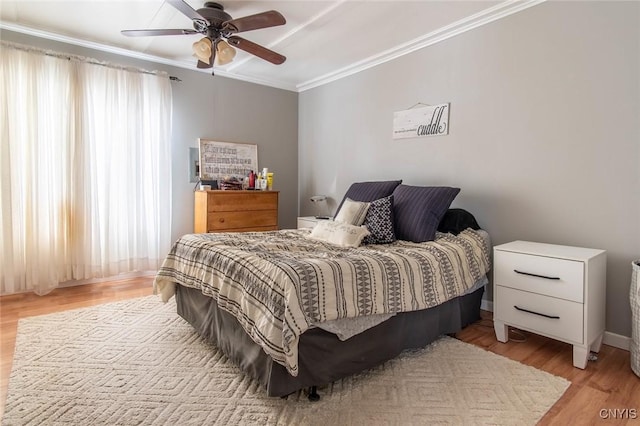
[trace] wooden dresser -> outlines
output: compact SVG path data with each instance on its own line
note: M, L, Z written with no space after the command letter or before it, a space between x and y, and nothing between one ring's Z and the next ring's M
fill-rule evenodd
M246 191L224 190L195 191L194 220L194 233L223 232L269 231L278 229L278 191Z

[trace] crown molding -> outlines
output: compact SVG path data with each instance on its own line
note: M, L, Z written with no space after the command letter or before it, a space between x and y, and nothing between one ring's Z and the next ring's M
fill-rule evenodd
M266 46L270 49L274 49L278 45L290 38L297 33L310 26L318 20L342 6L348 0L337 0L313 16L303 23L290 30L280 37ZM232 70L255 58L255 56L250 55L239 61L234 61L228 69Z
M338 80L384 63L426 47L440 42L513 14L537 5L548 0L509 0L462 19L405 43L324 75L302 83L295 86L299 93Z
M445 40L542 3L548 0L508 0L492 7L443 27L405 43L321 76L296 85L280 81L260 78L234 73L232 66L229 70L216 69L216 76L234 79L256 84L297 92L303 92L363 71L376 66ZM169 59L112 46L53 33L21 25L0 21L0 28L37 37L79 46L114 54L189 70L208 73L207 69L197 69L191 61ZM341 5L346 0L341 0L311 19L301 27L305 26ZM297 32L300 28L296 28L285 35L284 39Z
M11 31L41 38L105 52L150 62L157 63L198 72L210 73L209 69L199 69L193 66L193 61L170 59L117 47L71 37L41 30L17 24L0 21L0 29ZM290 91L296 91L295 86L281 82L238 74L220 69L216 69L214 74L218 77L224 77L277 88Z

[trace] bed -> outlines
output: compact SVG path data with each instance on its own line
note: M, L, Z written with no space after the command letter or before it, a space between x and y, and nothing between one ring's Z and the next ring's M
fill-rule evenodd
M448 207L459 190L450 188L443 202L439 188L437 196L415 197L429 187L409 187L399 182L382 187L385 181L364 184L364 191L355 184L347 191L334 222L323 225L330 230L287 230L233 234L192 234L181 237L174 245L156 276L153 287L165 302L175 295L179 315L189 322L201 336L213 343L244 372L259 382L270 396L284 396L304 388L321 386L392 359L405 349L423 347L443 334L454 333L479 318L480 303L490 264L490 240L469 212ZM366 204L368 211L358 210L356 224L349 224L355 210ZM410 201L412 225L406 219L406 200ZM346 222L338 221L338 217L351 209ZM365 233L356 237L357 241L344 243L363 229ZM426 235L423 225L430 222Z

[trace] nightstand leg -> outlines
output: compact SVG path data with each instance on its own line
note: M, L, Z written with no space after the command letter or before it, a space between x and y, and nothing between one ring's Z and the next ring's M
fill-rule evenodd
M573 366L581 369L585 369L587 364L589 354L590 354L589 348L575 345L573 347Z
M591 344L590 349L593 352L599 353L602 344L603 338L604 333L601 333L598 338Z
M494 320L494 328L497 340L505 344L508 340L508 326L504 323L500 321Z

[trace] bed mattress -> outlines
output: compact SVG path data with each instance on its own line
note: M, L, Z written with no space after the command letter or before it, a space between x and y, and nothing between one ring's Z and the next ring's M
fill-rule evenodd
M298 375L298 345L301 334L325 322L339 319L422 310L436 306L467 293L489 270L490 250L483 232L468 229L458 234L439 234L435 241L420 243L400 241L390 244L344 248L308 238L308 230L288 230L258 233L186 235L178 240L165 260L154 281L155 288L165 300L173 294L176 284L196 289L216 302L217 306L235 317L245 332L274 360L285 367L292 376Z

